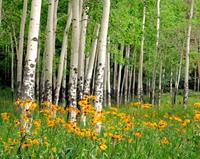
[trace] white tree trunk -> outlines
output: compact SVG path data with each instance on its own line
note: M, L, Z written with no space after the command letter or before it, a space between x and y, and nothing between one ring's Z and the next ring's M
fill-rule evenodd
M11 48L11 84L12 96L14 93L14 47L12 34L10 33Z
M56 82L55 97L55 104L57 105L59 100L59 96L61 84L63 76L64 68L65 57L67 57L68 40L68 34L70 26L71 26L72 16L71 4L69 2L68 9L68 17L67 21L63 35L62 50L61 48L60 60L58 69L58 73Z
M66 78L67 64L67 56L65 53L64 66L63 74L62 83L62 89L61 93L62 95L62 101L61 99L62 103L62 106L65 107L66 107Z
M107 64L107 60L108 56L106 53L106 58L105 67L104 78L103 83L104 81L103 86L104 84L103 88L104 86L103 90L104 90L103 96L104 100L103 98L104 104L104 106L107 105L107 66L108 68Z
M153 72L152 79L152 95L151 104L153 104L154 106L155 102L155 90L156 74L156 65L157 59L159 48L160 31L160 0L157 0L157 27L156 42L156 48L154 56Z
M78 70L78 64L79 50L79 46L80 38L79 40L80 35L80 31L79 16L79 0L73 0L72 3L72 41L71 52L70 69L69 86L69 98L70 106L76 109L77 107L77 88ZM70 116L70 121L75 123L76 121L76 113L75 111L71 111Z
M107 97L108 101L108 107L111 107L111 88L110 73L110 40L108 37L108 47L107 62L107 93L108 99Z
M120 99L120 94L121 88L120 90L121 86L121 74L122 66L123 65L119 64L118 78L117 89L117 104L119 107ZM122 57L123 58L124 45L119 46L121 47L120 50L120 54Z
M85 94L89 95L90 93L90 87L92 76L93 70L95 69L94 65L97 49L97 44L99 33L100 26L98 23L95 27L94 32L94 38L92 42L92 44L90 56L88 67L87 73L85 81L84 90L84 94Z
M79 63L78 68L78 98L79 100L82 99L83 95L84 83L85 71L84 73L85 69L84 70L85 62L85 50L86 36L87 22L88 20L87 9L84 9L83 11L83 15L81 23L81 30L80 39L79 54L78 65Z
M124 82L125 87L124 91L125 91L124 95L125 99L124 97L125 101L125 104L127 104L128 100L128 81L129 69L129 65L128 67L129 64L125 66L124 80L126 81L124 81L125 83ZM130 50L130 46L129 44L126 48L126 60L128 61L129 60Z
M191 7L190 12L189 23L187 37L186 53L185 73L184 84L184 95L183 102L185 110L187 108L188 100L188 96L189 90L188 86L189 76L189 60L190 44L190 40L192 25L193 12L194 6L194 0L191 0Z
M116 90L117 86L116 88L117 82L117 57L115 53L114 58L114 68L113 81L113 94L115 100L116 98L116 93L117 95L116 91L117 92ZM114 49L118 49L118 45L116 45L115 44Z
M24 0L23 3L23 8L21 17L20 30L19 41L19 45L18 49L19 49L17 57L17 97L20 97L21 95L21 90L22 80L22 76L23 70L22 72L23 62L23 55L24 51L23 53L24 47L24 36L25 28L26 20L27 10L28 0Z
M23 100L30 99L30 100L34 100L34 96L35 78L36 63L38 44L38 40L40 21L40 17L42 0L32 0L31 9L30 19L29 30L28 40L27 49L27 53L25 63L24 74L22 90L22 94ZM27 123L22 117L21 122L22 120L22 126L25 128L29 129L31 125L31 121ZM22 112L23 114L27 114L26 110L29 109L30 104L28 104L24 107L23 107ZM27 113L28 116L28 117L32 118L28 115Z
M49 0L48 12L47 25L47 32L46 39L47 41L46 46L45 63L45 100L49 102L52 102L52 83L53 65L53 59L54 39L54 6L54 0Z
M136 54L136 50L134 47L133 60L134 64L133 69L133 77L132 90L132 100L134 100L135 96L135 90L136 76L136 58L137 58Z
M170 92L171 104L173 104L173 98L172 100L173 96L173 72L171 67L170 78Z
M36 70L37 68L36 73L36 97L37 101L39 101L40 95L39 93L40 89L40 45L38 44L37 59Z
M132 86L131 88L132 84L132 82L133 70L131 65L129 72L129 76L128 89L128 101L132 100L131 99L131 90Z
M143 91L143 58L144 44L144 40L145 26L146 10L146 0L144 0L143 3L144 7L143 10L143 14L142 27L142 31L141 46L140 53L139 66L138 81L138 91L137 96L138 94L138 100L141 101L142 101Z
M103 10L101 23L101 27L99 41L98 56L97 73L95 88L96 101L95 102L95 107L97 115L102 111L103 93L103 83L105 66L106 58L106 50L107 42L108 26L109 22L110 4L110 0L103 0ZM96 132L98 132L98 134L101 130L101 122L97 122L96 125Z

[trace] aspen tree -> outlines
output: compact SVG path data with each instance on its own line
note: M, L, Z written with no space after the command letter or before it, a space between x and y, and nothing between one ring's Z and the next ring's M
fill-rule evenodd
M120 101L120 92L122 91L121 88L121 76L122 66L123 65L119 64L118 77L117 90L117 105L119 105ZM121 45L120 48L120 54L123 58L124 45Z
M79 0L72 0L72 40L71 53L70 68L69 85L69 98L70 106L74 108L75 109L77 109L77 88L78 70L78 63L79 51L80 33L79 13ZM75 111L71 111L70 114L70 121L75 123L76 121L76 113Z
M138 94L138 99L141 103L142 99L143 89L143 60L144 44L144 40L145 26L146 10L146 0L144 0L143 3L144 7L143 8L143 12L142 27L142 31L141 46L140 51L139 66L138 81L138 91L137 96Z
M185 70L184 85L184 93L183 102L185 110L187 108L188 100L188 96L189 90L188 86L189 76L189 61L190 45L190 39L192 27L193 9L194 11L194 0L191 0L191 4L190 13L189 22L187 36L186 51L186 55L185 53L186 58L185 61L186 59L185 66Z
M35 95L34 91L35 83L35 77L36 63L38 44L38 40L40 21L40 17L42 0L32 0L31 9L30 20L29 29L28 40L27 49L27 53L25 61L24 74L22 90L22 98L24 101L28 99L32 101L34 100L34 95ZM21 119L22 123L22 127L27 128L29 131L31 124L31 122L27 123L23 118ZM25 113L26 115L26 110L29 109L30 105L31 104L27 104L24 108L23 106L21 113L23 114Z
M157 0L157 27L156 42L156 48L154 56L153 72L152 79L152 95L151 104L155 104L155 90L156 74L156 65L159 48L160 32L160 0Z
M103 0L103 10L102 14L101 27L99 40L98 55L97 74L95 86L95 95L96 97L95 106L97 118L100 114L101 115L102 110L103 94L103 82L105 70L106 54L107 39L108 29L109 20L110 6L110 0ZM97 122L96 125L95 129L98 134L101 130L101 122Z
M54 38L54 30L53 32L54 26L54 4L55 4L54 0L49 0L48 7L48 11L47 26L46 43L46 51L44 64L45 72L45 93L44 97L46 101L51 102L52 102L52 82L53 64L53 58Z
M24 39L25 26L26 22L27 10L28 0L23 0L23 8L21 18L20 29L19 40L19 44L18 49L19 49L17 53L17 97L20 97L21 93L22 78L23 68L22 70L23 66L23 61Z
M58 73L56 82L55 97L55 104L57 105L59 100L59 96L61 84L62 84L62 80L64 69L65 64L63 64L67 62L67 61L65 62L65 58L67 58L67 54L68 42L68 34L70 26L71 26L72 16L71 4L69 1L68 8L68 17L67 21L63 35L62 50L61 48L60 60L58 68Z
M78 99L82 99L83 95L84 83L85 65L85 49L86 37L87 21L88 21L87 8L84 8L83 11L83 16L81 22L81 27L80 32L81 30L80 37L80 42L79 51L78 68Z
M84 89L84 94L89 95L90 93L90 88L92 76L92 74L95 68L94 66L97 49L97 44L99 33L100 25L98 24L96 24L94 31L94 38L92 42L90 57L88 67L86 74Z

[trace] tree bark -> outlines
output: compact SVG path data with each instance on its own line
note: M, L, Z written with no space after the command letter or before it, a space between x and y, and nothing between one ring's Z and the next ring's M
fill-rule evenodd
M121 76L122 66L123 65L119 64L118 77L117 90L117 105L119 106L120 101L120 97L121 85ZM121 45L120 48L120 54L122 57L123 58L124 45Z
M81 30L80 39L79 54L78 65L79 63L78 68L78 100L82 99L83 97L84 81L85 71L84 73L85 69L84 70L85 62L85 50L86 36L87 22L88 20L87 9L84 9L83 11L83 15L81 23Z
M129 68L129 62L125 67L124 80L125 78L125 87L124 91L125 91L124 95L125 99L124 97L125 101L125 104L127 104L128 100L128 82ZM129 60L130 50L130 46L129 44L126 48L126 60L128 61Z
M138 99L141 103L142 102L143 94L143 58L144 44L144 40L145 26L146 10L146 0L144 0L143 3L144 6L143 10L143 14L142 27L142 31L141 46L140 53L139 66L138 81L138 91L137 96L138 94Z
M160 33L160 0L157 0L157 27L156 42L156 48L154 56L153 70L152 81L152 95L151 104L153 104L154 106L155 102L155 90L156 74L156 62L157 62L156 60L158 56L159 45Z
M36 97L37 101L40 101L40 93L39 95L40 89L40 45L38 44L37 59L36 70L37 68L36 73Z
M79 50L80 34L79 13L79 0L73 0L72 3L72 40L71 53L70 68L69 85L69 98L70 106L76 109L77 109L77 88L78 70L78 64ZM70 114L70 121L75 123L76 121L76 113L75 111L71 111Z
M12 34L10 32L10 38L11 44L10 48L11 46L11 85L12 97L13 99L14 93L14 47Z
M28 40L27 49L27 53L25 61L24 75L22 89L22 98L24 101L28 99L29 99L32 101L34 100L34 96L35 78L36 63L38 44L38 40L40 21L40 16L42 0L32 0L31 9L30 19L29 30ZM31 122L27 122L22 118L21 117L22 127L23 127L29 130L31 125ZM31 104L27 104L24 108L23 106L21 113L27 115L30 119L30 121L31 121L31 117L29 113L28 115L26 110L29 109L30 105Z
M47 40L46 45L45 64L45 90L44 101L48 101L48 102L52 103L52 84L53 66L53 61L54 41L53 43L54 39L54 4L55 4L54 0L49 0L48 9L47 27L47 31L46 40Z
M109 21L110 5L110 0L103 0L103 10L101 23L101 27L99 41L98 56L97 73L95 88L96 88L95 91L96 99L95 103L96 115L98 116L102 111L103 93L103 82L105 67L106 58L106 54L107 38ZM97 122L95 128L96 132L100 133L101 129L101 122Z
M107 97L108 101L108 107L111 107L111 87L110 82L111 84L110 79L110 39L108 39L108 47L107 62L107 93L108 99Z
M95 69L94 65L95 59L97 52L96 54L97 50L96 52L97 48L97 44L99 33L100 25L98 24L96 24L94 31L94 38L92 42L92 44L90 56L88 67L87 73L85 74L87 74L85 80L84 90L84 94L89 95L90 93L90 88L92 76L93 70Z
M17 97L20 97L21 96L21 92L22 78L23 68L22 70L23 66L23 58L24 42L24 38L25 26L26 22L27 10L28 0L24 0L23 3L23 8L21 17L20 30L19 41L19 45L18 50L19 48L17 59Z
M188 96L189 90L188 86L189 76L189 60L190 44L190 40L192 25L193 12L194 6L194 0L191 0L191 5L190 12L189 23L187 37L186 52L186 56L185 71L184 86L184 94L183 101L184 107L186 110L188 103Z
M55 104L58 105L60 90L62 79L63 77L65 58L67 58L67 54L68 42L68 35L69 29L71 25L72 18L72 14L71 5L69 1L68 10L68 17L67 21L63 35L62 50L61 48L60 60L58 69L58 73L56 82L55 97Z

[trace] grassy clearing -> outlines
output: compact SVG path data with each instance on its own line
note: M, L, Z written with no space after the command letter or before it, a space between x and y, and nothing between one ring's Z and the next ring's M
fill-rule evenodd
M83 159L94 158L119 159L152 158L156 159L181 158L193 158L198 159L200 155L200 104L193 105L198 102L199 93L192 92L190 97L188 109L184 110L181 104L182 98L180 95L178 98L179 104L172 108L169 101L169 94L164 94L162 98L162 105L160 110L147 104L141 106L140 104L133 102L123 106L119 109L113 108L104 110L100 116L94 113L94 111L91 105L85 101L81 103L82 106L87 114L87 126L83 127L81 123L74 127L73 124L65 121L67 114L70 110L65 110L59 107L52 105L50 110L44 109L40 111L36 108L33 113L33 124L30 132L26 132L26 140L22 139L20 134L24 133L16 116L16 108L14 108L9 96L5 93L1 97L0 103L1 105L1 112L10 112L7 114L1 114L0 123L0 158L56 158ZM96 122L102 122L103 126L101 134L96 134L93 129ZM53 118L49 115L52 111L57 112L56 118Z

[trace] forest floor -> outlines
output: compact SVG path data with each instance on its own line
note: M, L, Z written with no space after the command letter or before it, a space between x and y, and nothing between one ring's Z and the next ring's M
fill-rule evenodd
M87 116L87 122L85 127L80 121L76 127L71 123L65 121L67 114L71 109L65 110L52 104L50 111L45 108L37 112L38 108L32 110L33 118L31 131L24 133L24 129L20 128L20 122L18 119L17 107L12 100L9 90L2 90L0 96L0 154L0 158L48 158L91 159L100 158L112 159L144 159L148 158L159 159L177 158L184 159L188 158L195 159L199 159L200 153L200 93L192 92L190 93L188 109L184 110L182 103L182 97L178 95L177 104L172 108L169 94L163 94L161 101L162 103L160 110L157 106L151 106L149 103L141 104L137 102L131 102L126 105L121 105L119 109L115 106L106 109L100 114L95 114L92 105L88 103L88 98L79 103L84 109ZM102 123L102 130L100 134L96 134L93 128L97 122ZM51 112L56 112L56 117L50 117ZM26 133L26 138L20 137Z

